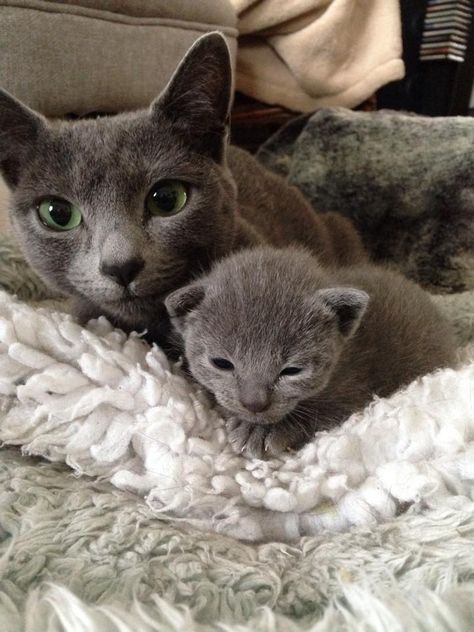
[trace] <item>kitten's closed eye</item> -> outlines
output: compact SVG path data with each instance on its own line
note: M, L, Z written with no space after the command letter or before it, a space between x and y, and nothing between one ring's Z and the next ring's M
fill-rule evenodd
M302 372L303 369L298 367L290 366L285 368L280 372L280 376L291 376L296 375Z
M221 370L226 371L230 371L234 369L234 365L228 360L224 358L210 358L210 361L212 365Z

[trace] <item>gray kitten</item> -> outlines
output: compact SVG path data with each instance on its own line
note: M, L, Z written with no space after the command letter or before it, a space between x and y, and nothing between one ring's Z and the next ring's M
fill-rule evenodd
M340 423L370 402L374 395L387 396L417 377L452 363L454 359L454 340L448 324L444 322L423 290L397 273L384 268L370 265L343 269L324 269L308 251L289 248L280 250L260 247L234 255L217 264L208 275L168 296L166 303L172 322L183 338L185 354L191 374L214 395L230 425L230 441L235 449L251 456L274 455L287 448L298 448L310 439L314 433Z
M167 293L185 284L221 257L244 246L261 242L280 246L299 242L318 254L323 261L344 264L366 259L361 242L351 222L333 213L318 216L297 190L269 172L244 151L226 147L227 129L231 98L231 70L229 52L223 37L215 33L203 36L188 53L162 93L147 110L90 120L50 122L0 90L0 170L13 192L12 225L24 254L35 271L52 287L76 299L80 320L103 314L124 330L148 330L149 338L162 342L168 326L163 300Z

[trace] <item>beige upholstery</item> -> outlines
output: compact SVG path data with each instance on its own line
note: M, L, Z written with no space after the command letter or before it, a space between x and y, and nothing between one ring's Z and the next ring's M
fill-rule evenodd
M237 30L235 14L228 0L68 0L64 1L42 0L0 0L0 85L34 108L49 116L60 116L70 113L81 114L94 111L113 112L144 107L161 91L177 64L191 44L206 31L219 30L224 34L235 58Z

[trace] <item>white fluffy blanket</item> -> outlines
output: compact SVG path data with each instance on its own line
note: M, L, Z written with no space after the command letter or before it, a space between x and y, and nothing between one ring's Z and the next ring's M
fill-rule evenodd
M466 506L474 495L474 348L465 348L457 370L444 370L425 377L387 399L380 399L333 431L321 433L301 451L268 461L250 460L232 453L228 448L223 423L209 405L203 393L186 381L157 348L150 349L138 336L127 337L101 319L83 330L69 315L46 308L34 308L3 292L0 296L0 389L1 399L0 440L8 444L21 445L25 453L40 455L52 461L64 461L77 472L110 479L114 486L141 494L154 511L191 522L196 526L248 540L274 539L290 540L325 529L341 530L353 525L367 525L387 520L410 504Z

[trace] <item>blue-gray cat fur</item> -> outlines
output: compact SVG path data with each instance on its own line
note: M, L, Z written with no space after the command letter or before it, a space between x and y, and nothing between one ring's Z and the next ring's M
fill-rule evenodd
M376 395L384 398L417 377L454 362L454 340L450 327L438 314L428 295L418 286L394 271L369 264L344 268L323 268L309 252L300 249L257 247L233 255L217 263L208 275L169 295L165 301L173 323L182 337L191 375L214 395L225 417L230 419L230 440L236 450L252 456L273 455L288 447L297 449L317 432L341 423L354 412L363 408ZM214 358L230 361L230 366L215 365ZM296 370L286 375L288 366Z
M430 118L388 111L372 113L354 112L340 108L319 111L310 117L302 117L278 133L261 148L257 156L265 165L287 178L289 183L298 186L315 207L327 210L335 209L354 220L370 253L375 260L389 260L410 277L435 292L461 291L474 288L474 119L469 117Z
M149 338L162 342L166 339L168 325L162 301L166 294L209 267L211 262L250 243L304 244L328 263L345 264L367 258L358 235L349 221L335 214L317 215L298 190L266 170L245 151L226 147L228 119L231 99L231 69L229 52L223 37L215 33L201 37L184 58L167 87L147 110L90 120L51 123L0 90L0 168L13 191L11 219L15 234L30 265L49 285L77 299L78 315L83 320L103 314L124 330L148 330ZM181 212L170 217L149 216L145 209L145 197L156 182L166 179L179 179L188 183L188 202ZM38 220L38 200L53 195L67 200L81 209L84 222L72 231L54 232ZM103 271L112 267L120 268L138 260L143 268L126 288Z

